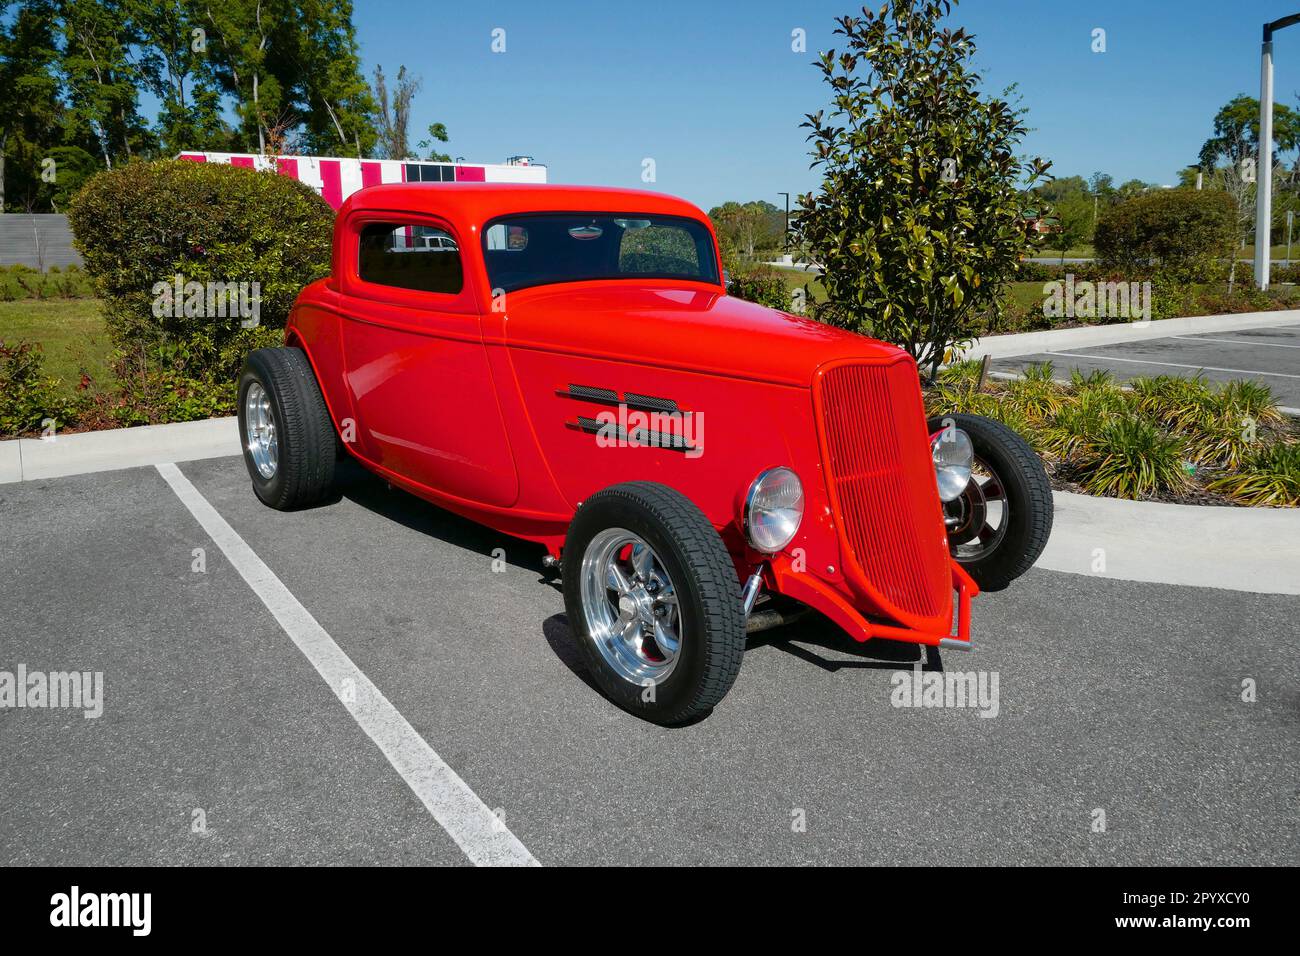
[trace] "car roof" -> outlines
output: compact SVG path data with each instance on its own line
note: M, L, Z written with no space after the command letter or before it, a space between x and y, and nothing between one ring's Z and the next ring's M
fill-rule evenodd
M342 217L356 210L404 212L429 212L466 223L481 224L500 216L536 212L636 213L681 216L708 221L705 213L687 201L659 192L618 188L545 184L453 183L401 183L366 187L352 194L338 211Z

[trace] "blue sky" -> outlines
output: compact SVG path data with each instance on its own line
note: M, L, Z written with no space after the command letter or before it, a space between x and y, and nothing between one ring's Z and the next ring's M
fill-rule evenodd
M379 62L391 77L402 63L424 80L413 111L412 140L433 120L447 123L451 155L486 163L524 152L547 164L552 182L641 187L642 158L655 159L658 189L683 196L706 208L728 199L781 201L777 191L803 192L815 186L799 121L827 103L826 89L811 61L817 51L834 45L833 19L859 7L851 2L678 2L569 2L565 0L423 4L398 0L355 0L354 20L367 76ZM977 63L992 91L1018 82L1031 128L1025 149L1053 160L1058 176L1106 171L1118 181L1176 182L1177 170L1193 162L1217 109L1238 92L1257 96L1261 23L1300 9L1300 1L1111 0L968 0L955 8L952 20L977 34ZM1300 25L1276 35L1276 100L1296 107L1300 85ZM791 53L791 30L806 29L808 53ZM1106 29L1106 53L1092 53L1092 29ZM491 52L492 29L505 29L506 52Z

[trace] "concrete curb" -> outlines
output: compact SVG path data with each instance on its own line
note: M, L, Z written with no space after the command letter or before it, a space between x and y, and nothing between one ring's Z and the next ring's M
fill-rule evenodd
M1090 326L991 336L978 340L960 355L960 359L1000 358L1161 338L1188 334L1273 327L1300 323L1300 310L1277 311L1228 315L1188 317L1152 321Z
M1300 509L1277 509L1192 506L1098 498L1055 492L1056 520L1052 536L1037 565L1049 570L1121 579L1265 593L1300 594L1300 577L1293 572L1300 564ZM43 479L172 462L239 455L238 420L231 418L67 435L49 441L26 439L0 442L0 483Z
M1222 506L1196 506L1099 498L1054 491L1056 514L1052 536L1036 565L1050 570L1125 580L1224 589L1257 593L1300 594L1300 509L1253 508Z
M237 418L228 417L200 421L60 435L52 439L22 439L0 442L0 483L35 480L164 463L236 455L240 452Z

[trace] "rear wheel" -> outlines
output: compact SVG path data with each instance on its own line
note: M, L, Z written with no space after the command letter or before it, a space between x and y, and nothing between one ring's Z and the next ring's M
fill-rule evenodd
M300 349L286 347L254 350L247 356L240 379L238 395L239 426L244 458L256 494L264 503L281 511L315 504L328 495L332 484L336 457L336 437L329 413L309 360Z
M1031 567L1046 545L1053 524L1054 508L1050 482L1038 456L1018 434L1000 422L980 416L955 414L932 418L929 423L931 434L944 428L950 422L970 436L974 453L971 480L958 498L944 504L951 554L984 591L1002 590Z
M664 486L635 481L606 489L585 500L570 526L564 550L564 587L567 616L585 660L598 685L621 707L641 717L661 724L680 724L706 713L724 697L737 677L744 649L745 629L736 570L718 534L698 508L680 494Z

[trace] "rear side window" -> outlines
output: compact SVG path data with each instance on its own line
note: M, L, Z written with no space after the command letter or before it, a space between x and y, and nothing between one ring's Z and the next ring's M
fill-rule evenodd
M358 275L365 282L413 290L456 295L463 289L463 274L460 252L454 238L447 232L432 226L408 223L369 223L362 228L359 239Z

